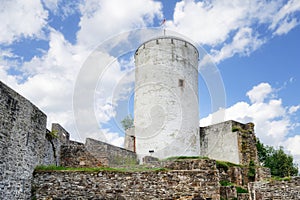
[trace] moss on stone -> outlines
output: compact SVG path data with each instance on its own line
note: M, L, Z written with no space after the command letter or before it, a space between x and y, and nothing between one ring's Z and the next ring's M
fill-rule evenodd
M151 168L143 166L127 168L119 168L101 167L89 168L79 167L81 168L66 167L60 166L51 165L47 166L37 166L35 169L35 171L67 171L74 172L78 171L87 172L97 172L104 171L123 172L135 172L152 171L166 171L169 169L163 168Z

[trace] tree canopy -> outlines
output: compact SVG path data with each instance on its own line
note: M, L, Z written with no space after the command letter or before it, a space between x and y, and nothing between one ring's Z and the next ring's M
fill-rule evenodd
M121 122L122 125L125 131L126 130L130 128L133 127L133 118L132 117L128 115L128 116L125 117Z
M262 165L262 166L270 168L272 176L284 177L289 176L294 176L298 175L298 166L293 163L293 158L292 156L285 153L283 148L281 145L278 150L271 146L265 145L258 140L257 141L257 146L258 156L259 160Z

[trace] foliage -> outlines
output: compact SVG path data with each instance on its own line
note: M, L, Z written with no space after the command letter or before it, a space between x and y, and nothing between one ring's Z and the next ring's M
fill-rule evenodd
M257 139L256 145L258 156L259 161L262 165L263 164L267 157L268 148L269 148L268 146L264 146L264 144L259 141L261 140Z
M293 162L293 158L291 155L287 155L284 151L283 147L278 148L280 149L274 149L276 148L270 146L264 145L258 140L257 143L257 148L259 160L264 167L268 167L271 171L271 175L281 177L291 176L295 176L298 175L298 167Z
M58 131L54 130L52 131L47 131L46 136L47 139L50 140L55 139L53 138L58 138Z
M271 181L290 181L291 179L291 177L281 177L273 176L271 179Z
M247 130L242 128L239 126L233 126L232 128L232 132L237 132L238 131L242 133L250 133L251 131L252 130Z
M129 115L125 117L121 122L122 126L123 126L124 130L126 130L132 127L133 127L133 122L134 122L133 118Z
M248 193L248 190L238 186L236 186L236 189L237 193Z
M216 160L216 164L217 168L218 169L222 168L223 169L227 172L227 170L230 168L228 167L238 166L242 166L240 165L229 162Z
M47 166L37 166L35 169L35 170L40 171L86 171L90 172L105 171L115 171L115 169L114 168L102 167L91 168L87 168L81 167L83 168L66 167L60 166L51 165Z
M251 160L249 164L249 169L248 174L247 174L250 180L254 180L255 178L256 173L256 169L255 164L253 160Z
M234 184L226 180L222 180L218 182L221 184L219 185L224 186L231 186Z
M78 171L87 172L96 172L105 171L124 172L134 172L153 171L157 172L160 171L167 171L167 169L165 168L151 168L143 166L139 166L127 168L119 168L101 167L92 168L82 167L83 168L66 167L60 166L50 165L48 166L37 166L35 169L35 171L69 171L74 172Z

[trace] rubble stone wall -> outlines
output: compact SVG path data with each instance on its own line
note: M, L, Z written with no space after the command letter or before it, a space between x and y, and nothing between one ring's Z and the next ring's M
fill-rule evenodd
M30 191L31 189L30 184L33 171L36 165L41 164L44 156L44 145L46 141L45 137L46 133L46 120L47 118L45 114L29 101L11 89L1 82L0 83L0 199L26 199L30 197Z
M260 200L279 199L300 200L300 177L294 177L290 179L292 180L284 181L271 181L265 182L267 181L249 183L250 200Z
M111 172L107 171L97 172L56 172L39 172L35 173L33 183L36 199L42 199L113 199L178 199L203 199L220 200L220 191L219 182L217 174L217 170L200 170L196 171L184 170L178 171L163 171L141 172Z

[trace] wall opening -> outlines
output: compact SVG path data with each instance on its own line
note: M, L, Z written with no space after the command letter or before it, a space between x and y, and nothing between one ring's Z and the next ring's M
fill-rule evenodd
M180 87L184 87L184 80L183 79L179 79L178 82L178 86Z

